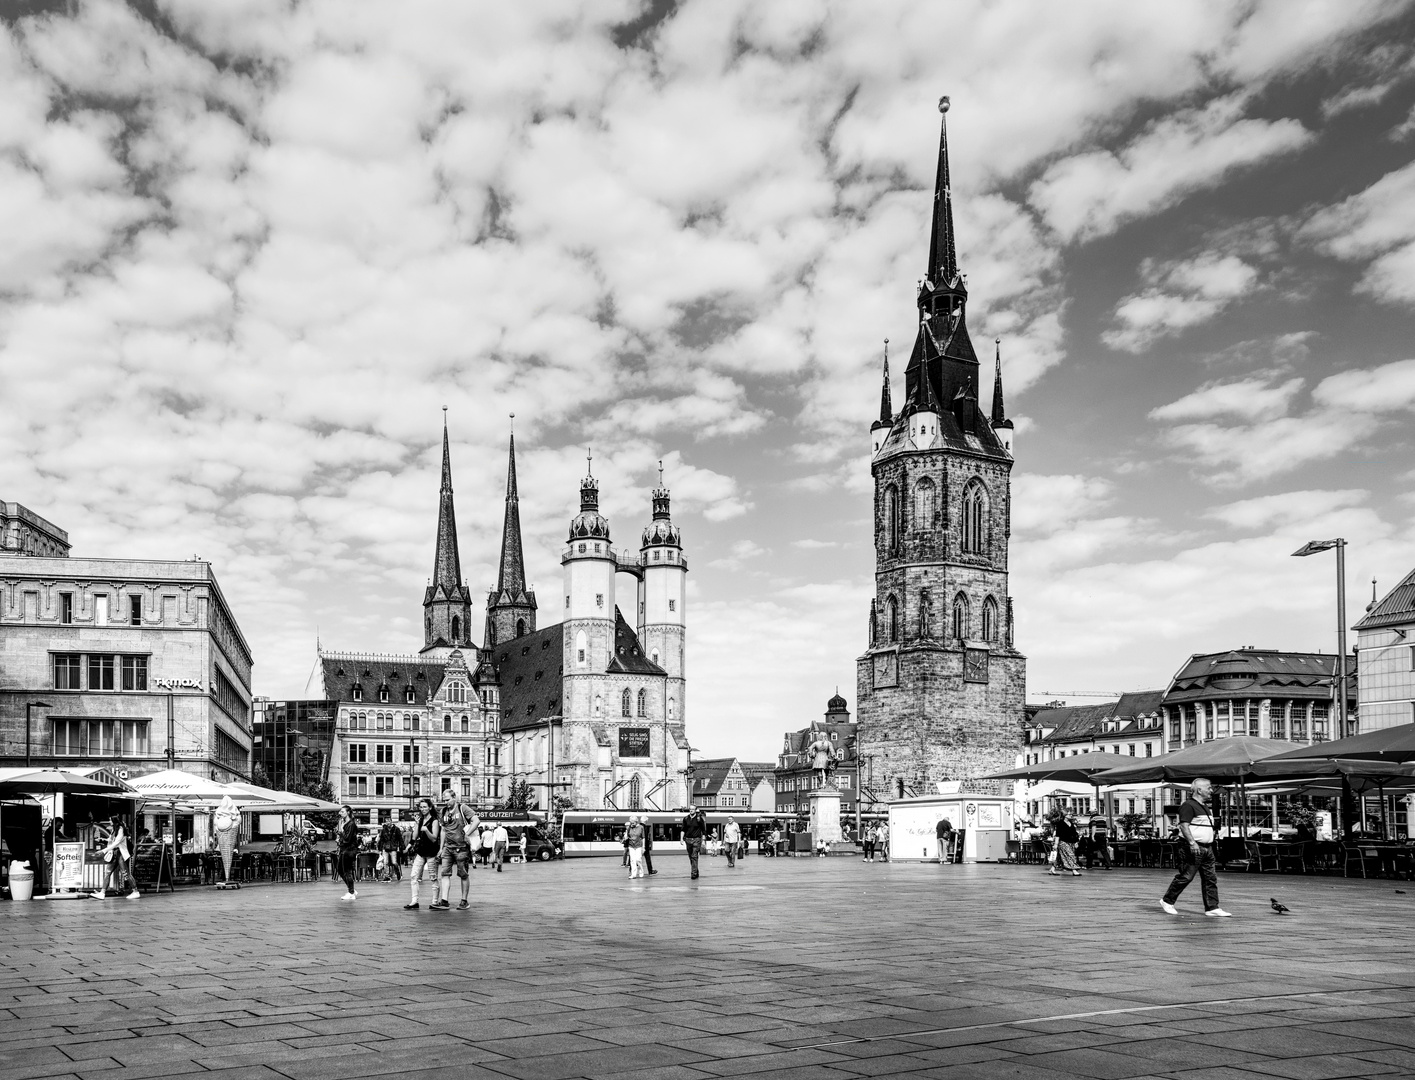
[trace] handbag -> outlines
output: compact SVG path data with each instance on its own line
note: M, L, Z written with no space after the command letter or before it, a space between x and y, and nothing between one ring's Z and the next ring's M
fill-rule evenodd
M113 858L114 852L112 849L107 849L102 853L102 858L105 863L111 863Z
M387 868L387 853L380 853L376 862L376 872L383 873Z

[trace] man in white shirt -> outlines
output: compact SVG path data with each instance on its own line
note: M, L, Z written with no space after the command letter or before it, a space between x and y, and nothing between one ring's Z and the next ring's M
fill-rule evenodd
M738 850L741 839L741 833L739 825L735 822L735 817L729 817L724 829L723 840L729 868L735 868Z
M1213 784L1207 779L1200 778L1192 781L1190 797L1181 806L1179 814L1179 830L1185 842L1185 863L1171 883L1162 900L1162 909L1169 914L1179 914L1174 905L1180 894L1196 875L1200 877L1206 917L1227 918L1231 915L1219 906L1216 857L1214 847L1216 832L1208 805Z
M509 834L503 822L497 822L492 835L493 847L493 859L497 873L501 872L506 857L509 840Z

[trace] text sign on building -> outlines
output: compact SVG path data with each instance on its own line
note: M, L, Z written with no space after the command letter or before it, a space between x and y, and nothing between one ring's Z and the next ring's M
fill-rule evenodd
M622 727L618 729L619 735L619 757L650 757L650 732L649 728L633 727Z

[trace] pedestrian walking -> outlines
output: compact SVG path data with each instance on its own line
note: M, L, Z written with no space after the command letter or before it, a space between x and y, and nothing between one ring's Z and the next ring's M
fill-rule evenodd
M1050 876L1062 876L1065 872L1075 876L1081 876L1076 859L1075 846L1079 839L1079 833L1073 821L1066 815L1058 810L1053 821L1053 828L1056 839L1056 863L1047 869Z
M384 880L401 880L401 864L404 842L402 832L395 823L390 820L383 823L379 835L379 845L384 861Z
M873 862L876 839L876 833L873 825L866 825L862 832L863 853L864 853L863 861Z
M653 868L652 861L653 837L653 826L645 815L642 819L644 830L644 861L647 872L650 876L659 873Z
M876 853L879 857L879 861L889 862L889 849L890 835L887 823L881 823L877 829L876 848Z
M126 894L126 899L139 899L140 895L135 881L128 872L130 855L125 827L121 816L115 815L110 818L106 833L100 832L100 838L106 835L106 843L101 856L107 864L103 888L91 894L94 899L106 899L109 882L115 885L117 894Z
M360 832L350 807L342 804L339 809L335 829L337 873L346 887L346 893L340 900L352 901L357 899L354 880L360 843Z
M461 883L461 899L458 910L469 909L471 847L468 837L480 825L477 816L462 804L461 800L450 787L442 792L438 819L441 826L441 847L439 863L439 897L429 909L443 911L450 909L451 878L454 865Z
M734 817L729 816L723 833L724 846L729 868L735 868L738 851L741 840L741 830Z
M527 861L528 843L528 828L523 828L520 833L519 844L520 861L523 865Z
M1109 831L1106 819L1094 814L1088 822L1088 839L1086 865L1087 870L1093 869L1098 858L1106 872L1112 870L1112 862L1109 847Z
M498 821L492 833L493 860L497 872L501 872L505 861L509 842L509 834L504 824Z
M434 888L438 857L440 850L440 825L431 800L427 798L420 798L417 804L418 814L412 843L413 857L410 873L411 889L411 899L404 910L415 910L419 908L419 898L420 886L426 866L431 862L433 866Z
M644 846L644 827L637 816L631 815L628 822L625 835L625 841L630 860L630 879L646 876L643 856Z
M483 866L491 867L494 845L494 832L491 826L484 825L479 827L476 835L478 855Z
M707 824L705 815L700 807L694 807L685 815L682 825L683 837L690 864L690 880L696 880L699 876L699 857L702 851Z
M1192 782L1188 799L1181 805L1179 813L1179 831L1185 843L1185 862L1162 898L1162 909L1169 914L1178 914L1175 901L1196 875L1200 877L1205 916L1217 918L1229 918L1230 914L1219 906L1216 857L1214 852L1215 828L1208 804L1212 794L1212 784L1208 779L1200 778Z

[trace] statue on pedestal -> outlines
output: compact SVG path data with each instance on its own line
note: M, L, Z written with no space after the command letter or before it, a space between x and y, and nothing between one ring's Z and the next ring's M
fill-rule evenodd
M833 775L838 763L839 755L834 744L826 732L818 732L815 740L806 747L805 752L811 758L813 774L818 787L833 787Z

